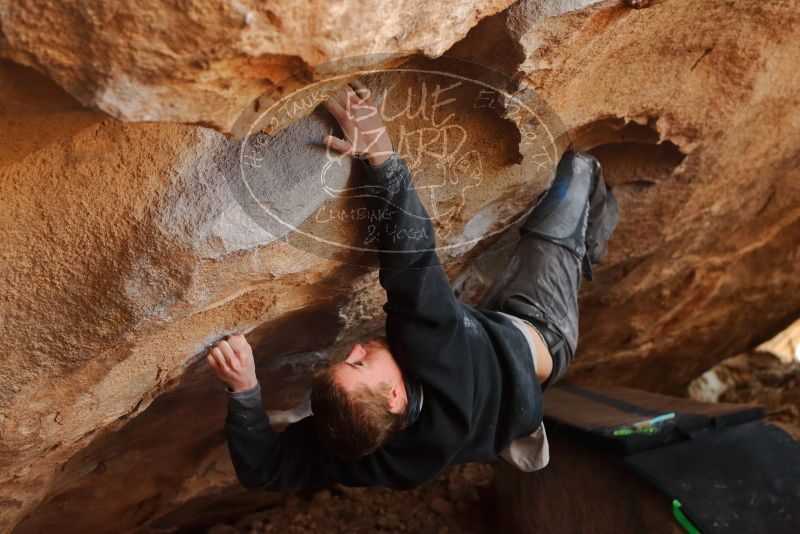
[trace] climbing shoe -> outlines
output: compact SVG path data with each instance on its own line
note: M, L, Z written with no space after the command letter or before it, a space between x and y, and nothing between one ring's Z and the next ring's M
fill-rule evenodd
M618 205L615 197L604 181L600 164L595 157L585 152L568 151L563 155L556 169L556 176L550 188L541 199L520 229L521 235L534 235L562 246L573 252L582 261L584 277L593 280L592 265L603 260L607 252L607 243L616 226L618 219Z

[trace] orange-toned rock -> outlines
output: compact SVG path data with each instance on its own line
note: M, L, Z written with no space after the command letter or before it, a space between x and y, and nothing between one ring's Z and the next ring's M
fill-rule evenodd
M334 159L317 147L332 120L320 110L268 138L260 134L236 141L208 128L170 124L127 124L99 113L85 111L51 85L43 97L64 99L64 117L37 111L37 100L14 116L5 135L36 138L43 124L62 135L13 154L0 168L3 199L9 199L2 216L7 329L2 341L5 352L1 465L0 518L22 532L54 529L80 532L106 524L122 530L143 524L170 525L196 513L194 498L230 497L238 491L221 435L226 397L204 360L205 347L225 334L243 330L254 347L267 402L278 424L301 415L310 371L340 353L334 345L381 328L383 298L369 249L356 248L368 228L350 215L360 204L359 199L338 198L334 191L347 185L352 163ZM474 108L475 84L452 87L447 76L425 74L432 66L421 62L415 69L374 78L369 83L389 91L380 97L394 141L407 158L439 231L443 259L459 260L525 210L549 182L548 168L531 168L519 155L515 125L499 116L499 108ZM422 96L421 86L444 90L452 101L435 108L453 125L441 126L429 100L419 113L405 111L407 88ZM42 78L9 66L26 83L47 84ZM250 198L242 187L243 168L258 197ZM309 235L338 243L330 250L304 238ZM266 204L275 218L250 210ZM74 500L95 503L89 515ZM435 142L429 136L439 129L450 134ZM23 93L9 76L8 91ZM455 274L463 265L451 262Z
M242 108L295 65L372 52L398 35L396 49L440 54L482 16L488 16L447 52L524 81L524 91L499 74L496 80L519 101L478 100L473 83L441 91L454 115L449 145L430 113L402 114L405 90L438 87L431 74L389 72L368 77L371 88L387 91L389 129L408 157L439 231L442 258L464 299L474 300L503 253L480 255L547 185L554 154L540 151L521 109L537 103L533 90L557 112L553 147L570 135L577 147L597 154L620 200L623 215L607 261L582 291L582 338L569 380L626 384L674 392L713 363L765 340L795 318L800 290L800 180L798 175L800 14L793 3L661 1L639 10L613 0L597 4L530 0L489 17L501 4L460 4L432 22L411 5L396 5L386 24L370 34L339 13L333 33L317 32L319 17L272 10L282 29L249 31L236 3L191 4L187 12L161 10L148 21L129 16L136 4L60 4L45 14L22 2L2 10L2 53L46 73L55 82L13 63L0 63L0 282L3 288L0 389L0 524L17 532L123 530L146 526L166 529L206 518L211 525L225 508L263 505L264 495L244 496L235 483L221 432L226 396L202 360L205 346L228 332L245 331L254 345L267 405L283 423L301 415L310 370L339 354L338 347L381 328L383 299L369 251L323 247L306 237L324 235L339 244L356 242L366 229L350 216L357 202L329 195L358 180L349 163L333 164L316 144L332 123L310 105L274 137L227 138L211 128L166 122L195 122L229 130ZM262 200L296 230L281 233L254 214L253 205L233 186L248 154ZM450 59L416 57L405 65L420 70L465 68ZM68 94L114 115L88 110ZM253 24L267 24L268 12L260 10Z
M663 1L637 11L610 1L549 20L521 37L527 56L521 67L540 96L550 104L573 133L577 147L592 149L604 165L605 173L620 198L622 217L607 264L598 271L599 282L586 285L582 301L581 348L571 378L585 382L620 383L681 393L691 379L717 361L767 339L796 319L800 281L800 171L797 152L800 130L800 72L795 66L800 40L800 4L725 3L713 2Z
M85 105L98 108L124 121L168 121L208 125L229 132L240 112L265 90L272 89L298 68L370 53L390 53L440 55L482 18L507 7L512 0L456 0L445 4L415 0L351 2L339 0L325 3L278 0L266 4L253 0L161 0L153 2L89 0L56 2L2 2L0 9L0 55L44 72Z

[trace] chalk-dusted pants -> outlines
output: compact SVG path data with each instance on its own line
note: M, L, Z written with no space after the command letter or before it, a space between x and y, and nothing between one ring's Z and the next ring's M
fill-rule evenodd
M547 344L553 359L553 369L550 376L543 384L543 388L550 386L562 377L573 360L578 341L578 305L577 296L583 274L591 279L591 265L605 258L607 243L616 225L618 214L616 199L604 182L599 162L590 154L570 151L564 154L557 167L555 179L551 188L535 208L520 230L521 238L508 264L486 292L479 307L501 311L528 321L537 329Z

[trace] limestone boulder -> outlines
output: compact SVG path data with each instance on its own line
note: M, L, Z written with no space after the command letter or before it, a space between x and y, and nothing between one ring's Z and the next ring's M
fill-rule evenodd
M3 54L16 62L0 62L0 254L2 258L0 405L0 523L6 532L166 530L205 524L265 503L272 496L244 493L235 482L222 435L226 395L202 359L208 344L231 332L245 332L254 346L267 407L280 425L302 416L311 372L339 357L349 341L381 332L383 298L369 247L353 247L369 230L358 217L359 198L337 194L358 185L358 167L327 155L318 142L334 125L314 101L267 135L249 127L227 138L246 107L281 80L299 67L310 75L293 88L306 91L317 78L354 73L348 61L334 72L312 68L328 60L389 51L365 79L385 104L389 130L409 162L436 226L441 257L460 297L473 303L514 246L513 226L547 187L556 158L569 146L595 153L620 201L622 217L606 263L595 268L596 281L584 284L581 296L581 336L576 362L564 380L583 383L615 383L674 393L712 364L770 338L797 317L800 291L800 73L800 17L797 3L664 1L633 7L623 2L528 0L512 4L376 4L370 13L386 14L384 25L367 29L336 4L276 7L231 3L134 4L10 3L0 9ZM443 106L436 115L430 106L436 90ZM478 77L469 65L491 67ZM470 82L452 87L454 74Z
M590 150L601 160L610 184L615 187L622 207L621 223L607 264L598 274L598 282L586 286L582 301L583 318L580 359L571 378L587 382L622 383L678 393L695 376L720 359L773 336L796 318L800 291L800 103L800 76L795 59L800 51L800 4L795 1L782 4L662 1L640 10L609 1L552 19L522 36L526 59L520 66L530 84L572 131L575 146Z
M84 105L102 110L124 121L156 121L204 124L229 133L241 111L264 92L278 87L299 68L372 53L424 54L434 57L442 54L480 19L506 8L512 0L460 0L444 3L409 0L386 2L382 0L317 2L237 0L160 0L153 2L91 0L55 2L0 2L0 56L28 65L49 76ZM382 59L350 64L349 69L381 67Z
M8 288L3 350L9 355L3 370L2 470L0 515L19 531L125 529L183 523L200 502L243 493L235 483L222 434L227 395L204 360L207 346L228 333L245 332L254 349L273 423L284 424L302 416L311 372L340 356L347 341L381 331L383 295L377 281L374 251L359 245L369 228L352 215L364 201L336 193L359 181L351 160L333 158L318 146L333 121L321 108L270 137L259 133L235 141L209 128L164 123L130 124L84 109L43 78L9 64L8 92L24 93L13 80L40 85L46 101L55 95L64 102L60 117L33 96L9 118L8 137L33 138L50 121L55 138L19 148L0 169L7 208L3 215L4 287ZM517 129L496 107L472 108L478 89L442 81L425 59L407 69L368 80L385 106L392 137L413 168L424 202L435 220L444 259L454 275L464 269L462 261L514 221L548 185L557 152L551 150L550 167L529 165L519 152ZM412 88L421 98L421 87L441 88L449 102L435 108L453 123L436 143L429 139L435 122L431 100L416 100L409 114L404 96ZM264 501L244 498L242 502L263 506ZM80 503L94 503L88 514Z

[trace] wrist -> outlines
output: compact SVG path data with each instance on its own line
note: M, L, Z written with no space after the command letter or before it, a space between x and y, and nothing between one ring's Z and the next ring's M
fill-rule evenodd
M389 159L391 155L391 151L389 152L383 153L376 155L370 155L365 158L368 164L375 167L381 165Z
M228 387L228 396L230 408L234 410L247 410L259 408L261 405L261 390L260 383L256 382L256 384L252 389L237 391L232 391L230 387Z
M235 384L236 385L228 384L228 391L231 393L239 393L252 390L259 384L256 378L252 380L247 382Z
M386 162L391 157L394 152L394 148L392 144L388 139L384 139L374 147L373 152L365 154L362 159L372 166L378 166Z

